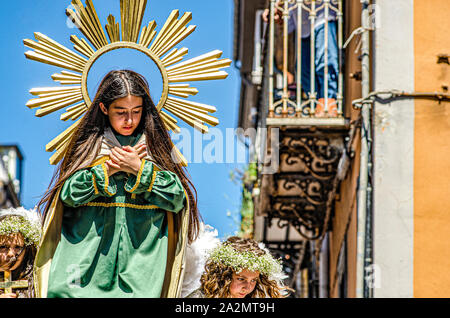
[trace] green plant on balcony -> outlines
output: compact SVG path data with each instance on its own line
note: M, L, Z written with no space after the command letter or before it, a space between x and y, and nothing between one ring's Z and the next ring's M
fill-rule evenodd
M240 229L237 235L241 237L252 238L253 236L253 217L254 207L252 193L257 183L258 173L257 168L257 164L253 162L246 165L243 171L236 169L230 172L230 178L233 182L237 182L241 183L243 188L242 192L240 212L241 218Z

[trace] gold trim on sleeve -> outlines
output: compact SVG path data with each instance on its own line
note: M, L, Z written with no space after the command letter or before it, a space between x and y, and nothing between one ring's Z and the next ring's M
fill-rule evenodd
M135 184L132 188L132 189L128 191L125 186L125 190L130 193L134 192L136 190L140 183L141 178L145 165L145 160L141 160L141 164L136 180Z
M105 181L104 190L109 196L113 196L114 194L108 191L109 182L109 178L107 170L105 163L103 163L101 164L105 177Z
M152 189L156 178L157 171L154 170L152 176L151 182L149 188L148 187L147 192L151 192Z
M94 189L95 195L98 195L99 193L99 192L96 182L96 178L94 173L92 173L92 181Z
M90 167L90 168L95 166L98 165L102 164L109 160L111 158L108 156L105 156L101 157L93 161L88 167Z

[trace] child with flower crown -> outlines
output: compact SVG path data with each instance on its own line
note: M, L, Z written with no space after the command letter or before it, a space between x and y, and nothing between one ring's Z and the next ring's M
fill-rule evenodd
M41 235L41 219L39 214L33 210L27 210L21 207L16 209L12 208L0 211L0 281L2 285L0 288L0 298L30 298L34 297L33 281L32 273L34 260ZM13 289L8 292L7 278L16 286L20 285L20 289Z
M281 262L273 257L268 250L262 247L255 241L251 239L233 236L209 251L205 266L205 270L200 280L201 287L192 292L187 298L285 298L290 290L283 285L282 281L285 276L282 271L282 267Z

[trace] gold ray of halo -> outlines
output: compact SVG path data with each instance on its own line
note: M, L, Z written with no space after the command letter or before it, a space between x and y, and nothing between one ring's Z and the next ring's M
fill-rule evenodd
M177 10L173 10L170 14L162 28L158 34L150 47L150 50L154 51L155 48L160 42L164 36L172 27L176 22L177 19L179 15L179 11Z
M107 19L108 23L105 27L106 29L111 43L118 42L120 41L120 27L119 23L116 23L115 18L113 15L109 15Z
M71 87L51 87L37 88L33 88L29 91L32 95L39 96L45 94L57 94L63 92L65 92L81 88L81 86L73 86Z
M173 71L175 70L179 70L196 65L216 60L221 57L222 53L220 50L215 50L199 56L188 60L178 64L165 68L168 73Z
M166 103L175 104L185 108L189 108L190 109L208 113L212 113L216 112L216 107L204 104L186 100L176 98L169 96Z
M31 109L39 107L42 108L36 112L36 116L40 117L67 106L71 105L73 102L81 100L82 98L81 86L71 86L73 87L55 88L43 88L33 89L29 92L34 95L38 95L40 97L33 99L29 100L25 105Z
M160 112L164 118L164 121L169 121L173 124L176 124L178 121L174 118L165 112L163 111Z
M129 38L125 41L136 42L136 40L134 40L134 28L136 24L137 20L136 17L137 13L136 10L138 9L137 0L131 0L127 2L131 3L130 4L130 9L129 11L131 15L128 19L130 28L129 29Z
M177 120L175 119L164 111L161 111L160 114L163 121L167 129L173 131L174 133L178 133L180 132L180 128L177 124L176 126Z
M54 81L59 83L63 85L80 84L81 86L82 80L82 76L79 74L72 73L67 71L63 71L59 74L54 74L51 76Z
M169 76L169 83L185 82L190 81L195 81L214 80L225 79L229 75L225 72L223 71L211 72L207 71L203 73L194 74L179 76Z
M169 99L164 107L167 110L175 114L183 113L195 119L199 119L202 123L206 123L212 126L215 126L219 124L219 120L217 118L207 114L207 113L185 107L176 103L172 103Z
M81 91L72 91L64 93L56 94L49 96L41 96L38 98L29 100L26 105L27 107L32 108L40 107L41 109L46 108L69 98L74 98L72 97L80 96L81 98Z
M232 61L228 59L218 60L222 53L221 51L216 50L169 67L166 70L168 75L169 83L179 82L196 81L209 80L224 79L229 75L225 72L218 69L230 66Z
M168 92L169 94L177 96L186 98L192 95L192 96L197 94L198 93L198 89L191 87L189 87L189 84L172 84L174 85L169 85L169 89Z
M147 4L147 0L141 0L139 3L139 7L137 7L138 11L137 12L137 22L134 26L133 35L133 41L136 42L137 42L139 35L140 30L142 23L145 9Z
M191 12L186 12L179 19L179 10L172 10L159 32L156 31L156 24L153 20L141 29L147 0L120 0L121 23L117 22L114 16L109 15L105 26L106 34L100 23L97 13L91 0L85 0L85 7L81 0L72 0L73 10L67 8L66 13L80 30L90 43L74 34L70 38L75 50L88 58L88 60L63 46L43 34L35 33L36 41L24 40L24 44L34 50L25 52L27 58L66 69L78 73L74 73L64 70L52 75L52 80L64 86L32 89L29 93L39 96L26 104L30 108L39 108L36 112L36 116L43 116L66 107L66 112L60 116L61 121L78 120L48 144L46 150L55 152L50 159L50 164L55 164L63 158L70 140L83 115L91 105L87 87L87 77L92 66L99 57L108 52L122 48L131 48L146 54L157 65L163 79L163 92L157 107L166 128L176 133L181 132L177 120L168 113L172 114L203 133L208 132L208 125L214 126L219 123L218 119L208 114L216 111L216 107L182 99L196 95L199 91L185 82L224 79L229 75L220 69L230 66L232 60L220 58L223 52L216 50L182 62L188 51L187 47L179 49L174 47L195 30L196 26L188 26L192 18ZM181 153L174 147L184 166L188 162Z
M35 52L64 62L73 64L74 66L78 66L82 67L86 64L87 60L66 48L42 34L35 32L35 38L39 41L37 42L27 39L24 40L24 45L35 50Z
M43 34L36 32L35 37L38 42L28 39L23 40L24 45L35 50L25 52L26 57L32 60L64 68L81 73L82 73L87 61L76 53L59 44Z
M82 21L81 17L77 14L77 10L74 11L70 9L66 9L66 14L78 28L94 46L97 50L101 46L95 36L91 33L92 31L87 29L86 24L85 26L86 21Z
M103 46L108 44L105 34L101 25L93 4L91 0L86 0L86 6L85 8L80 0L72 0L72 4L75 9L75 11L68 9L66 11L67 16L72 19L72 21L96 48L99 49Z
M168 72L169 77L174 77L184 75L192 75L209 71L210 72L216 72L221 68L227 67L230 66L232 61L228 59L223 59L225 60L218 60L210 62L205 63L200 63L192 66L179 69L174 69Z
M70 126L64 131L50 142L46 145L46 151L53 151L57 149L59 149L64 145L64 141L65 141L70 138L81 120L79 120Z
M56 163L62 160L68 148L70 140L70 138L67 139L63 142L65 143L61 143L61 147L57 148L54 153L50 158L50 162L54 162Z
M46 151L51 152L56 150L56 152L51 156L50 161L51 164L55 164L59 162L63 157L68 148L69 142L81 121L81 118L77 121L59 135L46 145Z
M155 39L155 45L150 48L155 52L155 54L159 57L168 51L185 38L191 33L195 30L195 26L191 26L187 29L186 26L192 19L192 13L187 12L178 20L174 19L168 28L163 32L161 30L161 37L157 43Z
M174 49L163 58L161 60L163 64L167 67L167 62L174 58L174 56L178 53L178 49L176 48ZM182 49L187 49L185 48L184 48Z
M80 117L87 109L86 103L82 102L74 106L72 106L66 109L66 112L61 115L60 118L61 120L66 121L69 119L75 120L76 119Z
M161 60L164 66L167 67L176 63L180 62L188 52L188 50L187 48L183 48L179 50L178 49L174 49Z
M79 39L76 35L72 35L70 38L71 41L74 45L74 49L81 53L89 58L95 53L95 50L89 45L85 39Z
M86 5L85 9L87 14L87 16L90 20L90 24L94 26L94 31L99 38L101 43L104 45L108 44L108 42L105 34L100 22L94 6L92 2L92 0L86 0ZM78 3L82 4L80 0L74 0Z
M48 105L36 111L36 115L37 117L41 117L49 114L59 110L63 108L78 102L82 101L82 96L83 95L79 94L77 95L69 96L63 99L59 100L53 104L52 105Z
M160 57L166 53L176 45L179 43L192 33L196 28L196 26L192 25L188 27L184 29L183 29L181 33L177 34L177 37L173 40L167 44L160 50L157 52L157 56Z
M189 125L194 128L203 133L207 133L208 132L208 128L205 124L204 126L204 121L198 119L187 112L185 110L174 107L170 105L165 105L165 109L176 116L184 121Z
M121 36L122 41L127 41L128 37L128 35L127 33L129 28L128 25L129 20L127 19L129 16L128 12L129 10L129 2L132 0L128 1L125 1L121 0L120 2L121 22L121 32L122 38Z
M148 47L157 33L155 29L156 28L156 24L155 21L151 21L148 25L149 26L144 26L141 32L141 35L138 44L139 44L145 47Z
M147 2L147 0L121 0L120 5L121 10L122 32L122 41L131 42L137 42L140 28L142 23L144 12Z

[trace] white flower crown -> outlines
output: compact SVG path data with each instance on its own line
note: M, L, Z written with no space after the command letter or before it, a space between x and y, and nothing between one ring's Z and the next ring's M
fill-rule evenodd
M42 223L40 215L36 211L32 210L27 210L22 207L16 208L17 209L12 208L0 211L0 219L6 216L6 218L0 221L0 235L9 235L15 233L20 233L23 235L26 245L33 245L37 247L39 243L42 233Z
M274 279L278 280L280 277L284 276L282 270L281 260L278 260L271 256L269 252L265 249L265 254L258 256L251 252L250 251L240 252L234 249L227 241L210 251L208 259L216 263L221 263L232 268L238 273L245 269L252 271L257 271L269 277L269 279Z

